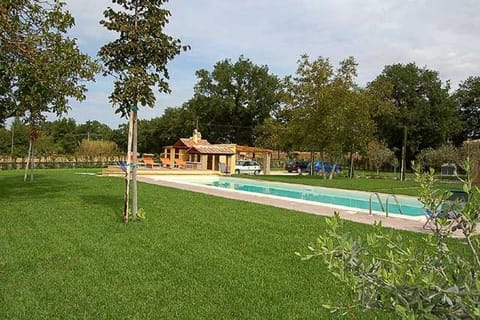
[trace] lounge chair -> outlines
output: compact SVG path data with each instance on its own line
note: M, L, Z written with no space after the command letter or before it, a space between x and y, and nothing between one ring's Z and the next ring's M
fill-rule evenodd
M175 159L175 167L182 168L180 169L185 169L186 167L186 162L184 160L180 159Z
M149 167L153 169L155 167L161 167L161 164L156 162L151 158L143 158L143 162L147 168L148 167Z
M162 158L160 159L163 167L166 167L171 168L171 162L169 158Z
M439 227L449 229L456 223L459 216L459 210L468 200L468 194L462 190L451 190L447 192L450 194L441 205L439 209L434 212L428 209L425 210L425 215L427 219L423 227L425 229L435 229ZM441 218L445 220L445 225L439 226L436 225L436 220Z

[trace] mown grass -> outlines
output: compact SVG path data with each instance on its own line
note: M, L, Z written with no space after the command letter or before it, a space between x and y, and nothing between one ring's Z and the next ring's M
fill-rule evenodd
M264 176L263 175L255 176L238 175L239 177L280 182L302 184L316 186L345 189L358 190L372 192L392 193L401 195L418 196L419 192L418 183L412 179L403 181L385 178L357 178L351 179L341 176L335 176L332 180L324 179L318 175L313 175L313 176L305 174L299 175L276 175L273 172L272 175ZM462 184L456 181L454 182L439 182L436 183L436 187L440 190L462 189Z
M24 182L19 171L0 172L0 302L0 319L304 319L335 319L343 316L330 313L320 306L326 303L341 303L347 301L346 289L330 275L320 260L301 261L293 252L302 251L325 229L325 218L282 209L145 184L139 184L140 206L146 210L147 220L126 225L121 221L124 179L75 174L75 170L38 170L34 182ZM363 236L371 230L370 226L346 222L348 230L354 234ZM391 315L355 310L357 319L388 319ZM415 240L421 247L420 234L401 232L408 239ZM462 252L464 245L455 242L455 249ZM96 170L79 170L90 173Z

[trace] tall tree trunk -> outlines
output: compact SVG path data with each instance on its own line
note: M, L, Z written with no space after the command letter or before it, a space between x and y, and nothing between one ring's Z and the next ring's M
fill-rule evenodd
M331 169L331 170L328 176L328 179L331 180L333 179L333 176L336 168L336 164L334 162Z
M402 150L401 169L400 179L401 181L405 181L406 171L406 153L407 135L407 128L408 127L404 126L403 139Z
M313 175L314 171L314 151L311 151L310 154L310 168L309 175Z
M32 148L32 139L30 138L29 142L29 146L28 151L27 160L25 168L24 179L24 183L27 180L28 172L30 164Z
M323 178L326 179L325 164L324 157L324 153L322 150L320 153L322 166L321 167L321 173Z
M31 153L30 170L30 181L33 181L34 177L35 159L34 153L35 141L36 140L32 139L31 144Z
M353 173L354 161L353 156L354 148L355 148L353 144L350 154L350 159L349 163L350 161L349 170L349 179L352 179L353 177L354 171Z
M136 110L132 113L134 114L133 125L133 137L132 141L133 147L132 145L133 159L133 164L132 171L133 169L132 178L132 215L133 219L135 219L137 214L138 205L137 196L137 140L138 132L137 128L138 124L137 117L137 112Z
M129 116L129 124L127 152L127 166L126 181L124 199L124 220L127 224L129 220L129 214L130 190L131 170L133 159L132 145L133 135L133 124L134 112L135 111L131 110Z

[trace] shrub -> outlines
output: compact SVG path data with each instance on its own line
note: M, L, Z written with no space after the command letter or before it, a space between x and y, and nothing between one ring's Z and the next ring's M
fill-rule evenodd
M328 222L328 231L323 235L319 236L316 243L309 247L310 254L297 254L306 260L316 257L322 258L327 267L336 278L347 285L355 305L340 306L328 305L323 306L338 312L348 313L350 309L359 305L365 308L392 312L403 319L480 319L480 261L478 256L479 238L473 236L479 219L480 205L480 190L472 185L472 176L468 174L464 184L464 190L468 193L469 201L458 213L453 230L443 228L439 224L432 234L425 236L421 247L391 230L389 231L379 224L375 224L375 232L367 235L365 239L354 237L343 230L343 222L337 213ZM420 199L427 208L438 211L444 195L434 190L432 170L426 173L416 172L421 189ZM447 238L454 230L460 230L468 243L473 259L464 258L449 249ZM468 159L465 165L466 173L472 172ZM443 223L439 220L434 223Z

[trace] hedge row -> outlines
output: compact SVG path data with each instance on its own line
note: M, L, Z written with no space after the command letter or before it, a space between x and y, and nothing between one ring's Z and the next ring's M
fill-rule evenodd
M77 162L35 162L35 168L42 169L50 169L73 168L103 168L114 163L110 162L104 162L100 161L90 162L82 162ZM16 162L18 163L10 162L4 162L0 164L0 170L9 170L24 169L26 165L26 162Z

